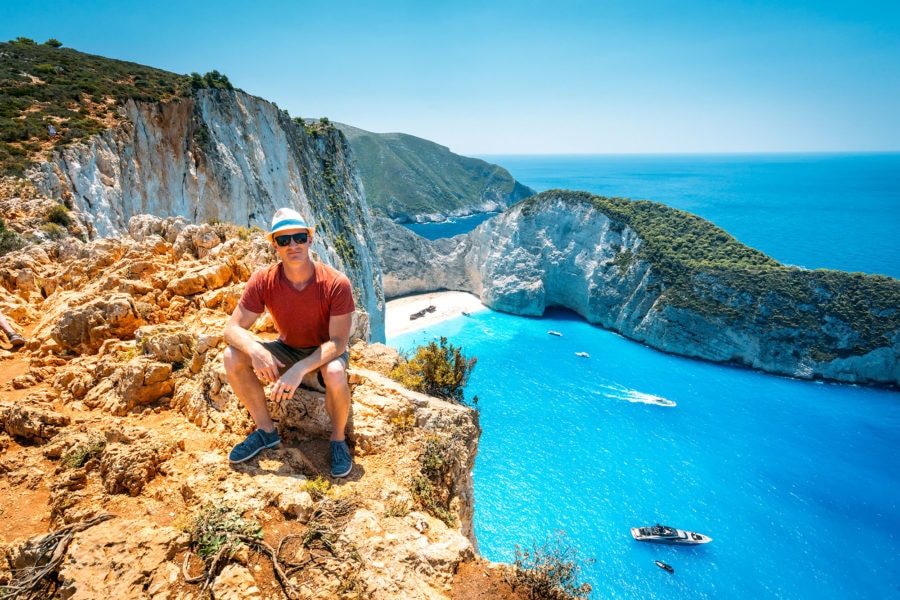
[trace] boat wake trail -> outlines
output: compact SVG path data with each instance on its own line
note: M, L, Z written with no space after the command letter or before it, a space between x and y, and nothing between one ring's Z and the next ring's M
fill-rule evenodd
M641 403L669 407L673 407L677 405L674 401L658 396L622 386L613 386L599 386L607 390L602 394L612 399L623 400L634 403Z

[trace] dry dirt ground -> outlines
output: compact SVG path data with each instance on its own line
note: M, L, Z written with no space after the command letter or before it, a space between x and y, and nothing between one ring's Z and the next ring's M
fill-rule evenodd
M33 469L30 474L4 473L0 482L0 545L51 531L49 477L38 476ZM524 600L532 598L526 590L515 590L505 581L504 566L478 558L474 561L461 564L448 597L453 600ZM12 351L0 335L0 401L15 402L49 384L41 382L36 388L16 389L10 384L13 378L25 374L29 367L27 354ZM181 515L164 510L153 511L150 515L147 503L124 494L108 495L104 510L126 518L139 515L144 519L148 518L160 525L176 525ZM263 555L251 551L246 563L261 574L263 581L257 581L264 598L285 598L270 563ZM130 417L145 427L157 428L178 427L183 421L182 416L161 406ZM274 509L271 518L264 526L264 540L273 545L286 536L301 533L298 522L286 520ZM16 464L19 453L35 454L33 450L0 431L0 473L5 464ZM317 469L327 472L329 458L327 442L309 440L296 443ZM221 440L198 430L198 434L190 438L186 445L193 450L221 450ZM87 423L96 418L90 412L80 413L62 402L57 402L52 408L70 418L72 423ZM58 467L54 461L43 459L40 470L48 476ZM381 465L364 465L364 472L376 473ZM200 584L184 584L184 589L199 588ZM398 459L379 455L378 462ZM353 485L365 485L365 475ZM31 333L27 329L21 332L27 337Z

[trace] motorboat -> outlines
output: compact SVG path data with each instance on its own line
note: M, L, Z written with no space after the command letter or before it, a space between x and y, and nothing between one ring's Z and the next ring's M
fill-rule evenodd
M664 562L659 560L655 560L655 564L662 569L670 573L674 573L674 568L670 565Z
M668 407L673 407L677 405L674 401L664 398L658 397L654 397L650 399L650 403L658 405Z
M709 543L713 539L703 534L679 529L667 526L657 524L649 527L637 527L631 528L632 535L635 540L649 542L674 545L695 545Z
M575 355L581 357L585 358L589 358L590 357L588 353L586 352L575 352Z
M562 334L563 333L554 330L548 330L547 334L548 333L549 335L560 336L561 338Z

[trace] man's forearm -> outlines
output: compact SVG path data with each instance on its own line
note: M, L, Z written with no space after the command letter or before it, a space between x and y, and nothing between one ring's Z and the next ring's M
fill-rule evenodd
M250 331L241 327L231 326L225 328L224 337L227 344L246 354L250 354L250 351L257 342L256 339Z
M303 370L304 375L313 371L342 355L346 349L346 342L342 342L337 340L328 340L319 346L312 354L295 364Z

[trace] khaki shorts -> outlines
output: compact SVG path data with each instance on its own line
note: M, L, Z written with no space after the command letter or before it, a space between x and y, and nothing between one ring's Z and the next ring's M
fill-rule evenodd
M285 344L280 340L272 340L274 341L258 342L263 346L275 357L286 366L279 369L279 374L282 374L296 363L312 354L319 347L303 348L294 348ZM349 350L345 350L345 352L336 359L342 362L345 370L349 367ZM316 372L319 384L325 388L325 384L320 368Z

